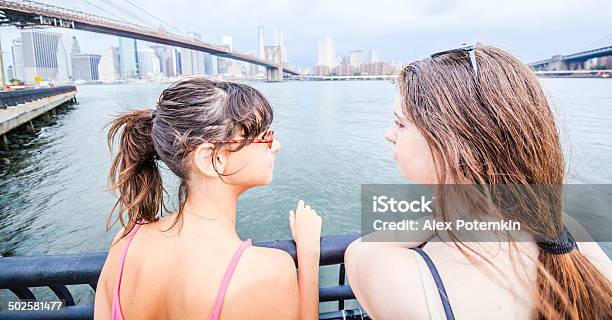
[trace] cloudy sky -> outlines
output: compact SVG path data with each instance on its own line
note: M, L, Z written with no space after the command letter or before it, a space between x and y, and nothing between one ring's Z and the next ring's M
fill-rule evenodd
M345 55L351 49L376 50L383 60L408 62L423 57L432 52L455 47L462 43L482 42L506 48L527 62L548 58L555 54L571 53L612 43L612 0L606 0L370 0L366 1L280 0L128 0L38 0L41 2L86 11L95 14L140 23L161 24L147 13L182 31L194 31L202 34L203 40L212 43L220 43L222 34L233 36L234 50L249 51L257 49L257 27L261 21L265 28L265 44L273 45L275 29L283 30L289 61L297 66L308 67L316 64L318 40L327 36L335 39L337 56ZM83 52L100 53L108 46L117 44L117 37L61 29L64 34L66 49L71 47L70 37L76 34ZM10 41L20 35L14 27L5 27L0 30L5 61L9 61Z

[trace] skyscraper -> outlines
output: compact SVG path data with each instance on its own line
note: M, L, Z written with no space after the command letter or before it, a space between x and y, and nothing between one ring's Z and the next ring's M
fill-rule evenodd
M150 48L154 49L156 54L160 61L160 69L161 73L167 77L172 77L176 76L176 72L174 67L173 56L173 51L170 47L163 45L155 45Z
M181 65L182 75L200 75L204 74L204 59L203 52L182 48L181 49Z
M143 78L152 78L160 75L160 62L153 49L142 49L137 51L140 71L140 76Z
M23 59L24 81L31 83L34 82L36 77L46 81L52 81L56 79L58 71L58 45L61 40L61 34L58 33L40 30L27 29L21 31L21 38Z
M318 60L317 65L324 66L331 68L334 68L336 64L335 61L335 44L332 38L327 37L320 40L318 47Z
M76 55L81 53L80 47L77 39L74 35L72 38L71 56L72 55Z
M174 69L177 76L180 75L182 75L181 62L181 53L179 49L176 48L172 50L172 60Z
M280 47L281 53L281 60L283 64L287 64L288 63L287 56L286 48L284 42L284 36L282 31L280 30L276 30L275 35L275 45Z
M200 75L204 74L204 59L203 52L198 51L189 49L181 48L181 65L182 75ZM188 32L188 35L196 40L201 40L201 35L197 33L193 32Z
M265 54L264 43L264 27L265 26L262 25L258 26L258 40L259 44L258 51L258 55L260 59L264 59Z
M370 64L378 62L380 62L380 58L377 52L375 51L368 51L367 55L366 56L365 63Z
M11 46L12 60L14 72L13 78L18 80L25 81L24 74L24 63L23 56L22 43L20 38L14 39Z
M213 75L218 73L218 65L217 56L216 56L209 54L205 54L204 59L205 68L204 68L206 76L207 75Z
M99 80L99 69L98 69L101 56L96 54L91 54L84 53L80 54L76 54L72 55L72 64L73 76L74 80L84 80L86 81Z
M194 64L193 53L192 55L193 50L188 49L184 48L180 48L181 66L181 74L185 76L195 75L194 74Z
M227 46L227 47L231 52L233 49L233 40L232 36L222 36L222 45Z
M58 41L56 53L58 62L58 71L55 80L63 82L70 80L72 75L71 57L67 56L61 35Z
M364 61L364 56L363 51L359 50L352 50L349 52L348 59L348 64L349 64L354 67L359 68L359 67Z
M138 61L137 52L137 43L135 39L119 37L119 48L120 62L121 78L125 80L126 79L135 79L139 77Z
M7 82L13 79L15 79L14 73L14 69L12 65L9 65L7 68L7 78L5 79L9 80Z
M233 61L229 59L219 57L217 60L218 62L218 73L220 74L224 74L228 73L233 65ZM232 51L233 47L233 38L230 36L222 36L221 40L222 42L222 46L226 48L230 51Z
M118 47L113 47L111 46L104 50L101 56L98 69L99 69L99 76L100 80L105 81L115 81L121 78L119 56L119 52Z

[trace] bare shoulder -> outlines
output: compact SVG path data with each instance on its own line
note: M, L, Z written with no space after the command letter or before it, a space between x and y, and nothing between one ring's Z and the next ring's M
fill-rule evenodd
M120 254L121 248L126 239L121 237L125 229L124 227L121 227L115 235L113 239L109 245L108 254L105 261L103 268L100 275L99 283L100 285L103 280L106 284L108 282L106 278L107 278L115 273L115 266L118 262ZM115 277L110 277L111 280Z
M366 242L362 242L358 239L350 245L345 254L345 262L349 282L357 298L368 313L374 318L427 318L426 302L422 289L422 285L417 265L412 250L394 246L383 246Z
M124 232L124 228L121 228L114 237L110 245L109 251L97 282L95 299L94 316L95 319L106 319L110 317L112 296L114 282L111 280L115 278L116 272L116 266L119 256L119 247L121 246L120 242L122 242L121 236Z
M224 307L224 315L228 318L245 318L258 319L261 315L265 319L297 319L299 308L299 292L294 261L288 253L277 249L257 247L253 246L244 252L241 261L243 268L239 273L242 290L236 293L237 297L234 301L241 301L238 309Z
M258 272L258 276L253 280L262 281L268 281L272 280L277 281L289 281L294 279L296 275L296 268L292 257L287 252L277 249L252 246L245 254L249 253L247 257L250 261L250 265L254 267Z

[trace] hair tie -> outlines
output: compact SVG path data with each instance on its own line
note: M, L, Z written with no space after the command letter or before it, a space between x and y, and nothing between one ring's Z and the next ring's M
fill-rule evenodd
M564 227L563 231L557 239L553 241L537 241L537 245L545 252L553 254L565 254L570 252L577 247L577 245L574 239L565 226Z

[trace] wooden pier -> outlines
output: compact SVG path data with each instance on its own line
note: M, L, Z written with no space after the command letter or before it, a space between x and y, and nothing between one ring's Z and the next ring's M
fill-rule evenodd
M50 112L54 112L54 109L67 103L76 103L76 87L72 86L61 86L63 87L51 88L0 92L0 134L2 137L1 141L5 149L8 149L9 143L6 134L15 129L24 125L28 125L31 131L35 131L32 120Z

